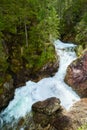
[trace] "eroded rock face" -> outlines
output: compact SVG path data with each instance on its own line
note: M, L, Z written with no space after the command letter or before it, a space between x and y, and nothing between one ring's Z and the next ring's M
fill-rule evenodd
M83 55L79 58L75 60L75 61L70 64L67 70L67 73L65 77L65 82L71 86L81 97L87 97L87 51L85 51Z

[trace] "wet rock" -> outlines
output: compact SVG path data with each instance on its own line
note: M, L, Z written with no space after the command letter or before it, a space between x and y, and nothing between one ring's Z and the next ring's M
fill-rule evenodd
M87 51L85 51L83 55L70 64L67 70L67 73L65 77L65 82L71 86L81 97L87 97Z
M32 109L34 114L33 113L33 118L36 125L37 123L39 127L39 124L42 128L43 126L43 128L48 126L48 124L52 124L49 122L52 122L53 119L60 114L62 109L61 108L59 99L58 99L54 97L50 98L49 98L46 100L38 102L32 105Z
M48 130L72 130L74 129L70 129L71 124L72 126L71 122L72 122L71 118L66 115L65 113L66 113L64 109L60 106L60 102L59 99L53 97L51 98L50 98L44 101L35 103L32 107L34 114L33 113L33 118L35 123L35 127L37 128L41 128L43 130L47 129Z
M66 116L68 115L64 115L61 111L62 110L58 110L55 112L51 114L53 115L42 114L44 113L37 111L39 112L34 112L33 118L35 123L35 129L40 130L72 130L74 129L70 129L69 125L70 127L71 125L71 121L69 117Z
M51 115L62 107L60 105L60 100L55 97L50 98L46 99L48 100L40 101L32 105L32 109L33 111L42 113L47 115Z

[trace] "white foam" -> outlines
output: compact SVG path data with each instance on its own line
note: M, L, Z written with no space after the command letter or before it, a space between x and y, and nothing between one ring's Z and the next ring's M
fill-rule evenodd
M10 102L8 106L1 114L2 117L3 115L3 120L7 121L5 122L10 122L14 116L15 119L17 119L26 115L26 113L30 111L31 109L32 104L36 102L37 101L43 100L50 97L57 97L61 100L61 104L67 109L69 109L72 104L80 99L78 95L67 85L64 83L64 79L66 72L67 67L76 57L75 52L70 50L67 51L66 48L72 48L76 46L72 44L65 44L58 40L54 42L56 43L55 44L56 50L57 52L60 57L59 69L57 73L56 73L54 77L45 78L41 80L37 83L30 81L29 80L26 84L26 86L19 88L15 90L15 94L14 99Z

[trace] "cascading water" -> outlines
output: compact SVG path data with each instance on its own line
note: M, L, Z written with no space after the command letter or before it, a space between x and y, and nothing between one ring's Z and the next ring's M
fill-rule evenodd
M60 57L60 62L58 71L55 75L54 77L45 78L41 80L37 83L30 81L29 80L26 84L26 86L21 87L15 90L15 94L14 98L9 104L7 108L0 114L1 118L0 119L1 123L4 122L9 123L7 122L11 122L13 119L17 119L26 115L26 113L30 111L31 109L32 104L36 102L37 101L43 100L50 97L56 97L60 99L61 101L61 105L65 107L67 109L69 109L72 104L80 99L78 95L67 85L65 84L64 79L66 72L67 67L76 57L75 53L73 49L74 47L75 49L75 45L71 44L65 44L58 40L56 41L55 42L55 47L57 52Z

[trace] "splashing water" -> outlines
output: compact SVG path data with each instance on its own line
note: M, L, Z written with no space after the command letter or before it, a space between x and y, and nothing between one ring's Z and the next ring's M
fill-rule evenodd
M30 81L26 82L26 86L21 87L16 89L14 99L10 102L8 106L0 115L3 118L0 118L0 119L2 123L2 120L8 123L9 122L11 122L13 118L16 119L17 119L26 115L26 113L30 111L31 109L32 104L36 102L37 101L43 100L50 97L56 97L60 99L61 101L61 105L68 109L72 106L72 104L80 99L78 95L67 85L65 84L64 79L66 72L67 67L75 58L76 60L76 56L73 48L75 48L75 45L71 44L67 44L60 42L62 41L56 40L54 44L58 55L60 56L60 60L58 72L56 73L54 77L45 78L41 80L37 83Z

